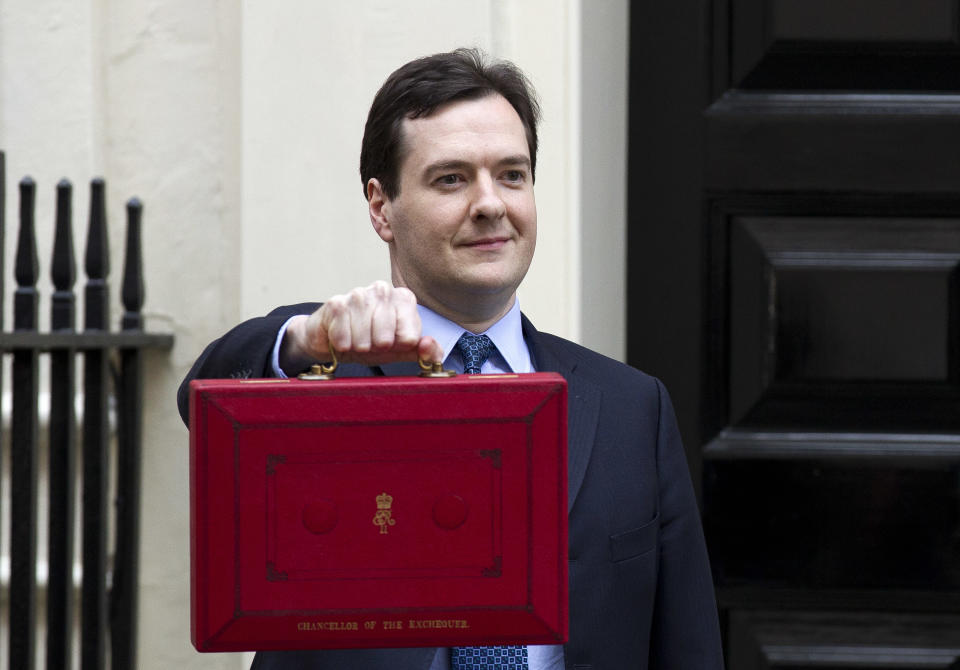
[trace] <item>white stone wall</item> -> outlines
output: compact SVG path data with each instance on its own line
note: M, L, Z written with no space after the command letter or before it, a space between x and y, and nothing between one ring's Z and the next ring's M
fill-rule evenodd
M245 668L249 658L239 654L199 655L189 643L188 469L187 434L175 410L175 388L204 345L236 322L280 303L316 299L388 276L387 251L370 228L356 166L362 129L370 98L390 71L410 58L463 45L476 46L520 64L538 88L544 111L537 185L539 240L534 265L520 292L521 304L539 328L561 334L618 357L623 357L626 49L627 0L475 0L463 2L368 0L346 3L306 0L0 0L0 146L7 158L7 326L17 214L16 182L27 173L37 180L43 323L49 311L49 263L55 183L63 176L74 182L74 230L79 260L85 244L89 178L100 174L107 178L116 322L124 236L124 201L135 194L144 201L144 254L147 328L175 334L176 346L169 354L151 354L147 364L140 612L140 668ZM82 293L82 262L76 289Z

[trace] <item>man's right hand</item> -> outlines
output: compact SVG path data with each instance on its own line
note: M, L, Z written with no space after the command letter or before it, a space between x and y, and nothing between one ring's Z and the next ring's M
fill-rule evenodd
M433 337L422 337L416 298L408 288L394 287L384 281L377 281L369 286L354 289L347 294L332 297L311 315L294 317L289 324L280 349L280 366L288 374L295 374L315 363L331 361L330 348L334 349L339 360L370 365L420 359L426 362L442 362L444 353Z

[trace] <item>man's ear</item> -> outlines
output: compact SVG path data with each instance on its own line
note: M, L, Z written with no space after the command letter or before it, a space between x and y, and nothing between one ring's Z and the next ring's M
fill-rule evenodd
M371 222L375 230L382 240L389 243L393 241L393 236L390 219L391 209L390 202L384 192L381 184L377 179L371 178L367 184L367 190L368 208Z

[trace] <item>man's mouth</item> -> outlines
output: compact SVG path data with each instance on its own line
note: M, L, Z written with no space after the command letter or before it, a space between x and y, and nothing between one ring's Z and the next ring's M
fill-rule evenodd
M506 245L510 238L508 237L487 237L471 241L462 245L468 248L478 250L496 250L501 248Z

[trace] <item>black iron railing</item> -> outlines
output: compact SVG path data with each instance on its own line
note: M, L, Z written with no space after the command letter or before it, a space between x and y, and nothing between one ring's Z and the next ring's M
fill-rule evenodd
M171 349L172 335L144 333L141 312L144 297L141 258L141 203L134 198L127 203L127 243L121 293L124 310L119 331L109 331L109 253L107 240L105 182L96 178L91 184L90 216L85 259L84 329L76 329L74 284L77 276L72 240L71 184L63 180L56 186L56 225L51 265L52 291L50 332L38 332L40 296L37 287L40 266L34 232L35 183L26 177L19 184L19 224L16 253L13 331L3 328L5 204L4 157L0 151L0 352L12 355L12 387L10 501L6 509L10 510L9 670L35 668L37 616L37 532L39 523L48 523L48 574L46 586L46 667L51 670L72 668L72 630L80 623L80 670L100 670L108 665L115 670L135 668L142 411L142 356L145 349ZM40 379L39 356L50 357L48 442L50 463L46 473L38 473ZM82 572L80 622L74 622L75 506L78 448L82 448L81 554ZM48 477L49 519L38 519L37 491L40 476ZM110 508L107 503L111 493L115 496L113 560L108 589ZM78 434L75 395L83 393L82 428ZM111 394L115 402L116 434L111 436L109 417ZM76 357L83 358L83 381L78 388ZM116 488L111 492L109 474L116 465Z

